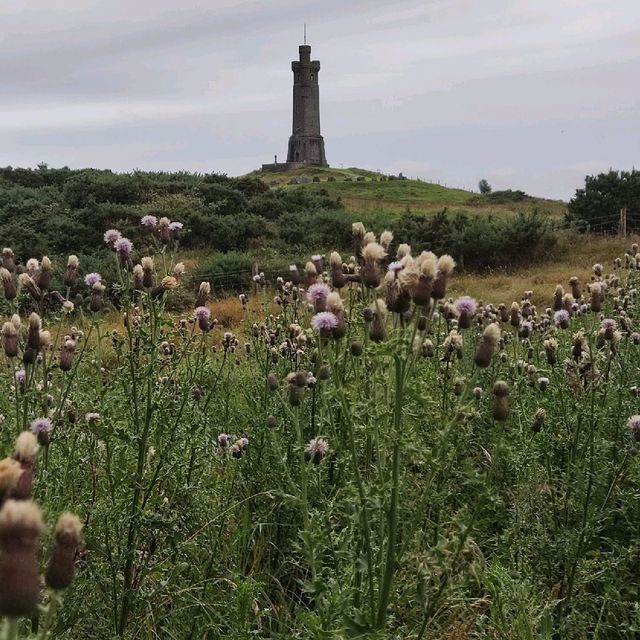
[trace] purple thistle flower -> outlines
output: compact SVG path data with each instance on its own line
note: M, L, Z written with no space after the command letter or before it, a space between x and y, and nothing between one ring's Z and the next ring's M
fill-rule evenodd
M399 272L400 271L404 268L404 265L402 261L392 261L388 266L388 271L395 273Z
M157 224L157 217L153 215L146 215L141 218L141 223L144 227L149 228L154 228Z
M570 316L569 312L563 309L562 309L555 312L553 317L554 319L554 323L558 326L564 329L568 327Z
M593 270L595 275L600 276L602 275L604 268L602 264L598 263L597 263L593 265Z
M338 319L333 313L324 311L326 312L321 312L314 315L311 321L312 326L315 330L320 331L327 331L336 328L338 324Z
M195 309L195 315L198 320L209 320L210 316L210 311L207 307L203 306L200 306Z
M315 464L319 464L329 451L329 443L323 438L313 438L308 444L305 451L305 456Z
M52 427L51 421L46 418L37 418L31 422L30 428L33 433L38 434L42 433L47 434L51 431Z
M114 248L117 252L123 254L121 255L127 256L131 253L133 249L133 245L131 241L124 237L117 239L114 244Z
M98 272L93 272L86 275L84 281L86 285L90 288L92 288L94 284L102 282L102 277Z
M95 424L100 418L100 414L96 412L89 412L85 414L85 419L87 423L91 424Z
M116 241L122 237L122 233L115 229L109 229L104 234L104 241L109 245L114 245Z
M169 224L168 228L172 231L179 231L183 229L183 223L178 221L174 221Z
M468 296L464 296L457 299L454 303L455 308L460 315L464 314L470 316L471 316L476 312L477 306L477 302L472 298Z
M311 285L307 291L307 300L315 306L319 303L324 303L331 292L330 288L327 284L323 283L318 283Z
M602 322L602 328L606 331L613 331L616 329L617 325L616 321L612 319L604 319Z
M15 379L17 384L22 385L26 382L26 372L24 369L20 369L15 372Z
M627 422L627 425L630 430L635 441L640 442L640 415L637 414L630 417Z

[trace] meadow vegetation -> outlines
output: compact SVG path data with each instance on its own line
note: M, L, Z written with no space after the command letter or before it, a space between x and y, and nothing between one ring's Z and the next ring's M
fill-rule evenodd
M218 314L224 311L206 280L184 296L188 310L170 311L168 305L191 286L186 262L177 261L185 226L146 212L128 239L121 229L108 229L103 239L112 268L108 278L74 255L57 265L45 257L24 262L9 248L2 253L2 361L0 495L0 597L3 640L31 636L42 638L415 638L634 638L640 628L637 583L640 556L637 447L640 440L638 297L640 257L636 243L589 266L588 274L562 273L547 291L522 291L507 304L482 303L460 290L453 259L443 247L403 243L402 228L375 235L356 222L350 229L349 259L334 251L315 253L303 267L290 266L277 278L258 272L240 298L241 328L221 329Z

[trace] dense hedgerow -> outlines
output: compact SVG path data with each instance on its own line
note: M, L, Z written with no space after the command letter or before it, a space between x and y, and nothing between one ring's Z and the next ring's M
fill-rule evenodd
M638 295L640 256L635 245L613 265L594 264L591 281L558 283L549 309L536 308L536 292L505 305L447 296L456 265L451 255L415 250L386 231L378 236L354 223L349 261L336 252L313 255L303 268L294 265L270 284L262 271L254 275L250 294L241 294L246 321L233 332L220 330L210 284L204 280L192 293L193 311L173 315L166 308L172 295L189 284L187 269L173 258L183 230L180 224L151 214L143 216L135 243L113 228L103 234L116 273L110 282L73 255L60 266L45 257L22 264L10 249L3 250L0 283L4 292L0 410L2 414L0 477L0 605L5 638L24 637L31 630L42 637L195 638L539 638L634 638L639 624L636 580L640 555L637 446L640 441ZM117 300L120 323L109 323L112 299ZM63 511L61 516L52 538L43 531Z
M102 261L103 269L112 269L112 262L102 243L102 232L108 228L118 228L138 246L147 241L138 222L143 215L180 219L184 224L181 246L220 253L239 252L261 255L269 251L303 256L314 250L350 250L351 224L360 216L345 209L339 198L331 198L323 188L271 189L257 178L231 178L218 174L161 173L139 172L124 174L95 170L50 169L43 165L34 170L0 168L0 219L4 240L23 261L32 256L77 254L89 255L94 262ZM370 214L371 223L379 231L391 225L397 236L418 246L450 252L465 269L479 269L512 267L546 256L556 239L547 217L535 214L521 215L513 218L440 214L432 216L408 213L393 222L390 213Z

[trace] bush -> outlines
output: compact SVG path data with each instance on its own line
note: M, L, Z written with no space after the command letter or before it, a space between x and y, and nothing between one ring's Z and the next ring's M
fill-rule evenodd
M619 221L620 209L627 207L627 222L628 228L638 228L640 224L640 171L634 169L630 172L612 170L607 173L602 173L596 176L586 176L585 181L585 187L577 190L575 195L568 206L567 221L575 223L580 230L590 230L610 232L617 231Z

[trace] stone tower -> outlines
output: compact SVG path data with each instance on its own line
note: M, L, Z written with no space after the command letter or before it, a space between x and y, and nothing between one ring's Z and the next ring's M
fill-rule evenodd
M293 119L292 134L289 140L287 159L287 163L302 163L319 166L328 166L326 158L323 138L320 131L319 95L318 74L320 67L320 62L316 60L311 61L311 47L305 44L299 46L299 53L300 61L292 61L292 70L294 75L293 96Z

